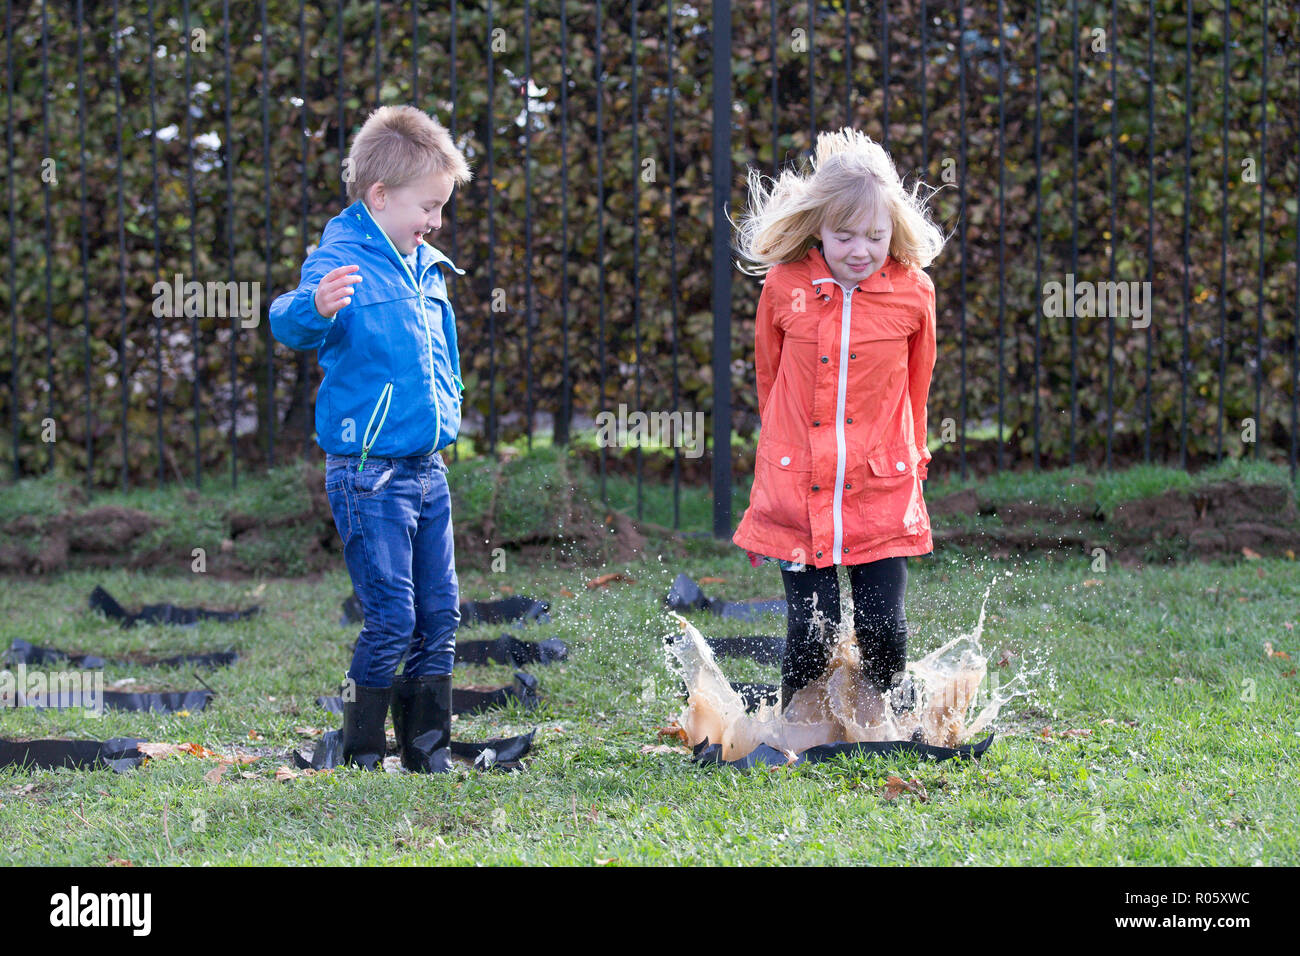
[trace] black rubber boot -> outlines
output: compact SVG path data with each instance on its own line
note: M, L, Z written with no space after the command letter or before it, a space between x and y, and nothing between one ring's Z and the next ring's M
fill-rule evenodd
M421 677L396 677L390 694L395 731L401 754L402 764L408 771L422 773L442 773L451 770L449 745L452 708L452 675L429 675Z
M368 770L382 770L382 762L386 747L385 726L390 692L389 688L377 688L354 685L355 700L347 701L345 693L342 732L342 765L352 764Z

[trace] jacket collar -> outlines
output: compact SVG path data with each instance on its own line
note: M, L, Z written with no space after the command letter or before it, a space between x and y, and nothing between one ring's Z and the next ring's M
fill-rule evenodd
M357 230L357 240L363 242L375 245L382 253L391 250L396 255L400 255L369 209L364 200L360 199L349 206L342 212L346 223ZM466 271L459 268L444 254L426 241L422 240L416 248L417 275L421 273L427 265L444 263L457 274L464 275Z
M839 287L819 247L813 245L808 252L809 282L817 295L824 295L829 298L829 293L822 291L822 285ZM894 287L890 277L902 267L891 255L887 255L886 261L882 269L859 281L853 288L867 292L893 292Z

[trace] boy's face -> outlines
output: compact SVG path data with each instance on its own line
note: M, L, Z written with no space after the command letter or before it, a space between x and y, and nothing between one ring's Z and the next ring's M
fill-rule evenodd
M433 172L398 189L389 189L382 182L372 185L366 194L366 202L374 217L403 256L409 255L423 239L425 234L441 227L441 208L452 194L454 179L450 173Z
M892 236L892 223L886 205L882 202L873 220L866 211L857 220L844 229L834 229L827 225L820 232L823 255L831 269L833 276L846 286L853 286L884 267Z

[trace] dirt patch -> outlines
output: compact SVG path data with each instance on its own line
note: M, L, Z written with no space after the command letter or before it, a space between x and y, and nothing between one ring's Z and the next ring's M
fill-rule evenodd
M1020 502L999 505L982 498L971 488L926 504L931 517L995 515L999 520L978 528L935 528L933 535L936 546L975 547L996 558L1031 552L1089 553L1103 547L1111 558L1125 564L1174 559L1224 560L1255 554L1267 557L1294 557L1300 550L1300 513L1291 490L1283 486L1224 481L1189 490L1178 489L1116 505L1110 514L1084 507L1061 508Z

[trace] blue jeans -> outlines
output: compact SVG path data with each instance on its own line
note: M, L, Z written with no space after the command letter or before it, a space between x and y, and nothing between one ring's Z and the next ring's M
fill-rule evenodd
M360 456L326 455L326 489L335 523L343 542L345 562L365 617L347 676L363 687L391 687L400 660L406 656L405 676L450 675L454 663L455 635L460 619L447 467L437 452L426 455L394 458L368 457L359 472Z

